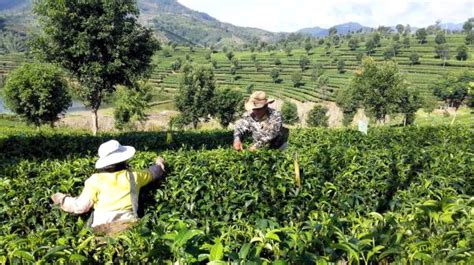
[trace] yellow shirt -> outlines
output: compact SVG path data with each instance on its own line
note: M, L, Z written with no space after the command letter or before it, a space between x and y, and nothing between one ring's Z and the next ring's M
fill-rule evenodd
M124 170L111 173L99 173L93 174L90 178L86 180L83 192L82 192L81 196L87 196L93 203L94 210L99 212L120 211L133 211L132 207L130 189L130 180L127 170ZM137 194L138 195L141 187L145 186L152 181L152 173L148 170L141 171L133 171L136 184Z

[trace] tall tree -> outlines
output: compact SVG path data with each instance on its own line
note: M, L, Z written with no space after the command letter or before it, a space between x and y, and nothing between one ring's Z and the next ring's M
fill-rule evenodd
M405 28L402 24L397 24L396 27L397 32L400 34L402 34Z
M299 121L298 113L297 112L297 105L291 102L285 101L283 104L281 111L284 123L290 124L291 125Z
M68 84L64 77L64 73L52 65L46 64L25 64L15 70L9 74L4 88L5 102L6 107L23 118L29 123L36 125L38 127L43 124L49 124L53 126L54 122L59 119L58 115L66 110L71 104L71 98L68 92L69 91Z
M160 47L158 42L154 37L152 31L139 25L137 19L139 12L134 0L111 1L107 0L88 1L78 0L59 1L55 0L36 0L34 10L38 16L43 32L33 44L41 59L61 65L79 82L80 86L78 93L84 104L92 110L93 126L92 130L95 135L98 130L98 121L97 112L105 95L114 91L119 84L131 87L135 81L150 74L152 56Z
M453 107L457 110L461 105L466 98L467 98L471 83L474 82L474 72L470 71L466 71L453 75L454 74L447 75L438 82L434 84L433 89L433 94L445 102L448 107Z
M395 62L388 61L378 64L371 58L365 58L363 61L361 70L357 71L350 84L352 88L351 90L358 94L361 99L361 104L369 114L375 118L378 122L384 122L385 118L387 114L395 113L399 107L400 97L400 91L404 91L407 85Z
M420 44L423 44L427 42L427 32L425 28L421 28L417 30L415 34L416 38L418 39Z
M218 89L212 101L215 107L215 110L213 115L219 122L223 128L227 128L230 123L235 121L244 110L244 98L241 92L227 87L223 89Z
M201 118L205 120L209 119L210 116L214 114L215 107L212 101L215 93L215 84L214 73L210 68L203 66L195 66L187 65L183 67L183 73L181 77L178 93L176 97L176 106L180 112L181 111L184 118L192 123L194 128L196 128Z

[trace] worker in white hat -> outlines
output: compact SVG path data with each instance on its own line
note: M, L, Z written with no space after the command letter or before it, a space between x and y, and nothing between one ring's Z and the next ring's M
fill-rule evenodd
M165 169L163 158L159 157L152 166L145 170L139 171L133 171L129 169L127 161L133 157L135 153L135 148L131 146L122 146L117 140L111 140L102 144L98 149L99 158L96 162L95 166L98 171L86 180L84 188L80 196L74 197L61 193L56 193L51 196L54 204L59 204L64 211L79 214L87 212L92 208L94 208L91 227L96 231L108 234L117 232L127 227L137 220L138 202L138 195L141 188L149 183L163 178Z

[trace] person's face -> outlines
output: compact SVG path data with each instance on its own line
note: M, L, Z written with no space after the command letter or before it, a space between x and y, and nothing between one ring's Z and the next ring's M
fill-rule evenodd
M256 109L253 109L252 111L256 118L259 119L260 119L266 114L267 110L267 106L264 107Z

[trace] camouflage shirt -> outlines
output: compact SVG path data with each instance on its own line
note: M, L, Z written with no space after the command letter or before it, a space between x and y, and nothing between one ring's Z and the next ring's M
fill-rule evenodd
M257 148L267 147L270 148L278 148L282 146L287 140L288 136L288 129L284 128L282 125L283 122L281 113L273 109L268 108L268 112L266 116L261 120L257 120L253 114L248 115L237 121L235 126L234 133L234 140L237 139L242 140L248 134L252 134L253 141L253 145Z

